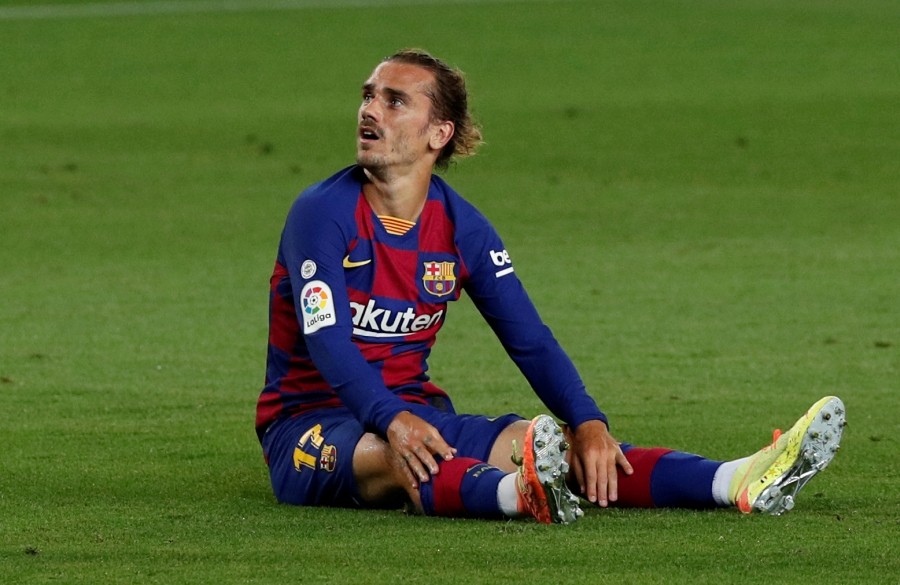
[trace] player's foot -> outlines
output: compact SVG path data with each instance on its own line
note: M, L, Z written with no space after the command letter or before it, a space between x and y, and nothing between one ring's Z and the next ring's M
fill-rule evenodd
M518 457L515 442L513 446L513 461L519 468L516 481L519 492L520 508L531 515L539 522L547 524L556 523L567 524L575 521L584 514L578 504L578 498L566 487L566 474L569 467L564 458L565 452L569 447L563 436L562 430L550 416L540 415L531 421L524 439L524 452Z
M816 474L828 465L838 450L845 421L845 410L843 402L838 397L828 396L818 401L785 433L776 430L773 436L773 443L757 452L737 469L728 493L742 513L758 512L779 515L793 508L795 495Z

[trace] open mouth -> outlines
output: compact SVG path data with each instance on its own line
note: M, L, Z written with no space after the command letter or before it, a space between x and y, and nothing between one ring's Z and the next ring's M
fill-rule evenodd
M377 129L371 126L360 126L358 135L361 140L366 141L376 141L380 139L380 134Z

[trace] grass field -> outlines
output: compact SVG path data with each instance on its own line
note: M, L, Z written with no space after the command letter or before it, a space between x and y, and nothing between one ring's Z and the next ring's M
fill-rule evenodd
M271 2L0 3L0 583L868 583L900 581L900 130L900 6L889 0L712 1ZM403 46L423 46L466 70L488 144L445 176L497 225L532 296L624 441L675 447L723 459L749 454L821 396L836 393L847 402L850 425L835 463L800 496L796 510L778 519L730 512L592 510L574 526L430 519L385 512L289 508L275 504L253 430L254 405L264 375L268 281L284 216L297 191L352 161L354 122L360 85L379 58ZM433 376L465 411L533 415L543 410L466 300L453 308L431 362Z

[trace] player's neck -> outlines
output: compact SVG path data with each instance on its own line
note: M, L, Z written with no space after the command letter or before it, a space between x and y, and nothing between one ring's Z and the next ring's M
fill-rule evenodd
M384 178L366 169L365 173L370 181L363 185L363 193L372 210L378 215L385 215L410 221L415 222L421 213L427 197L432 172L425 173L409 174Z

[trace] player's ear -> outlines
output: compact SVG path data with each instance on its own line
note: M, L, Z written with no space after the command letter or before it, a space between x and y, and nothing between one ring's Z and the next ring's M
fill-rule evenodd
M441 121L443 122L434 123L430 141L429 144L432 149L437 150L441 150L451 139L455 131L455 125L450 121Z

